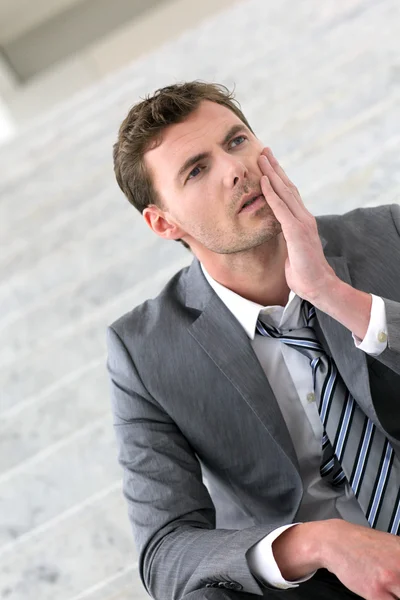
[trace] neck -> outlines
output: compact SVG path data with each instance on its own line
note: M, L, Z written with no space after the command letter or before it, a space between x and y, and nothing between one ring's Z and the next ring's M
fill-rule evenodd
M248 251L235 254L215 255L204 257L198 257L201 261L209 274L218 282L239 295L245 298L263 306L269 306L278 305L283 306L287 304L290 292L285 276L285 263L287 256L287 248L284 236L280 233L266 243Z

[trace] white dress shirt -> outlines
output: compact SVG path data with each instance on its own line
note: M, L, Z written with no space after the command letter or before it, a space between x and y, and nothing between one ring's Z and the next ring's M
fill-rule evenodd
M313 393L312 372L309 359L301 353L276 339L255 334L257 318L261 315L264 322L283 329L293 329L305 326L300 311L302 299L291 290L286 306L272 306L264 307L240 296L214 280L201 263L204 275L216 293L242 326L247 334L273 391L292 439L299 463L304 489L303 499L297 515L298 523L335 518L341 518L349 522L370 527L349 485L345 489L337 490L328 485L321 477L319 469L322 457L322 439L323 429ZM247 558L251 572L262 581L281 589L296 587L314 575L314 572L300 580L289 582L283 578L273 554L272 543L284 531L295 524L283 525L269 534L248 551ZM387 348L387 325L385 307L383 299L372 294L372 304L369 326L363 342L352 333L356 348L376 357Z

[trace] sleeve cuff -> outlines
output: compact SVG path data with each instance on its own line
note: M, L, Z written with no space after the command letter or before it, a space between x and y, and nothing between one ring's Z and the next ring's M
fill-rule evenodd
M316 571L301 579L294 581L288 581L284 579L276 562L272 549L272 545L276 538L287 529L300 523L295 523L282 526L276 529L267 535L250 549L247 556L249 567L252 572L260 581L264 582L268 585L280 589L287 589L296 587L300 584L310 579L316 572Z
M371 294L372 298L372 302L370 320L367 332L363 340L352 334L355 345L357 348L372 356L378 356L387 348L387 324L385 304L381 297Z

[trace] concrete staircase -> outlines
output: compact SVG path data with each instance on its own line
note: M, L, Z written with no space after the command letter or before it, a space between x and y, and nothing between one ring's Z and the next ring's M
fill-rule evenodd
M195 79L212 80L236 87L237 97L260 139L271 146L313 214L343 213L357 207L400 202L400 7L397 0L326 0L281 1L247 0L189 30L184 35L74 98L30 126L9 145L0 149L0 222L2 247L0 257L0 397L0 600L142 600L147 597L138 576L136 555L124 500L112 425L106 369L105 326L146 298L155 295L174 272L191 262L191 257L179 244L162 242L150 232L119 191L113 177L111 151L118 127L130 106L147 93L172 82Z

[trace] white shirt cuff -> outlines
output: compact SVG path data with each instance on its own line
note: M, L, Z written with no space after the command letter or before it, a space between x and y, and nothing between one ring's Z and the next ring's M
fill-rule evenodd
M276 562L272 549L272 545L276 538L287 529L300 523L296 523L282 526L276 529L266 536L256 544L248 551L247 556L248 564L251 571L259 580L271 586L281 589L287 589L296 587L311 578L317 571L301 579L294 581L288 581L284 579Z
M352 334L355 345L357 348L372 356L378 356L387 348L387 323L385 305L384 301L381 297L371 294L372 298L372 302L369 326L363 341L353 334Z

